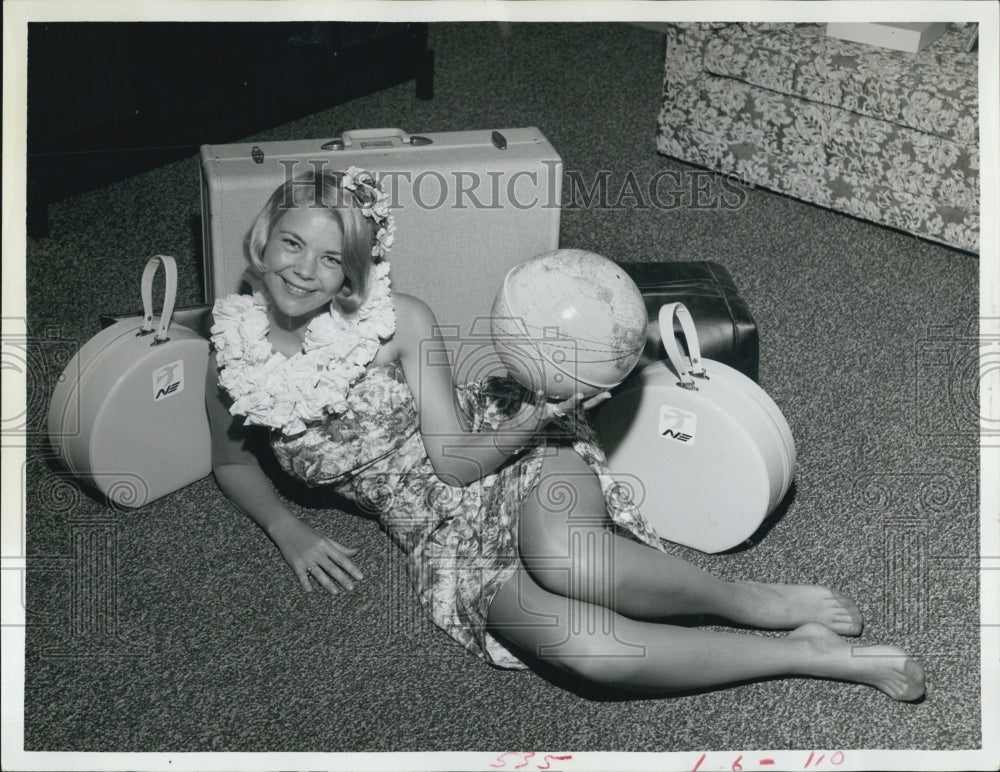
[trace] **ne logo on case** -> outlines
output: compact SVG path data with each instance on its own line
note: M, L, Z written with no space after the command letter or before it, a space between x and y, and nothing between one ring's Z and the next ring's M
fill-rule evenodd
M669 405L660 405L658 432L661 437L688 445L693 445L695 441L697 418L695 414Z
M184 381L183 360L177 360L154 370L152 374L154 401L159 401L176 395L184 390Z

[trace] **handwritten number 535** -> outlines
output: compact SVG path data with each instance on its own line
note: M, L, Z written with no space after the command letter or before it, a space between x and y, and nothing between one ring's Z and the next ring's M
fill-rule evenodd
M508 761L514 763L509 768L516 769L523 769L529 765L530 761L537 754L534 752L514 752L508 751L500 755L490 766L498 769L508 767ZM543 758L541 762L535 762L535 769L544 771L550 769L552 761L566 761L572 759L572 755L558 755L546 754Z

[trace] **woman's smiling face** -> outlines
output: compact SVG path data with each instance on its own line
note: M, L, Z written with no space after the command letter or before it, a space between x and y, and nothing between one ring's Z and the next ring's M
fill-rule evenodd
M299 206L285 212L272 229L262 255L267 271L264 277L264 283L272 298L275 310L286 316L291 327L297 327L308 322L319 313L325 311L329 302L342 288L345 278L341 265L343 244L343 234L340 224L322 209Z

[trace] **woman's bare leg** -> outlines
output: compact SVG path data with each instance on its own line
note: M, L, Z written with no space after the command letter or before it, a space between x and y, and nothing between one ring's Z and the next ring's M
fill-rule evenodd
M515 648L587 681L632 691L659 694L777 676L811 676L872 685L897 700L910 701L918 698L924 693L924 675L920 665L895 646L854 646L819 623L809 623L780 638L693 629L632 619L601 606L552 593L538 585L527 571L520 571L502 587L491 605L487 621L491 633Z
M771 629L793 629L809 622L819 622L839 634L858 635L862 628L862 615L852 600L823 586L726 582L680 558L615 535L607 530L608 517L599 481L580 456L569 449L560 449L559 453L544 460L540 483L522 510L519 545L522 558L537 583L553 592L611 608L626 616L637 618L659 618L677 615L707 614L719 616L740 624Z

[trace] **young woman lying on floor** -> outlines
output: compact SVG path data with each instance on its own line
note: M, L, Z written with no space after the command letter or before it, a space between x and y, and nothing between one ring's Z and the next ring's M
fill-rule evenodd
M417 298L391 291L387 256L396 234L386 197L372 174L353 168L341 173L310 173L276 189L247 236L253 295L233 295L216 301L207 399L212 428L214 473L223 492L269 535L307 592L314 582L332 594L355 589L362 578L354 550L314 530L286 509L246 441L252 432L267 431L271 449L285 471L311 485L325 485L379 513L381 523L408 555L408 572L427 614L459 643L492 664L515 669L540 660L596 683L643 693L668 693L764 677L809 676L869 684L898 700L913 700L924 694L923 668L903 651L890 645L858 646L840 636L859 636L863 620L855 603L827 587L723 581L668 553L636 507L613 484L579 396L555 404L500 378L454 388L449 367L426 367L428 344L444 351L431 310ZM745 626L792 631L782 637L711 631L663 623L665 618L709 613Z

